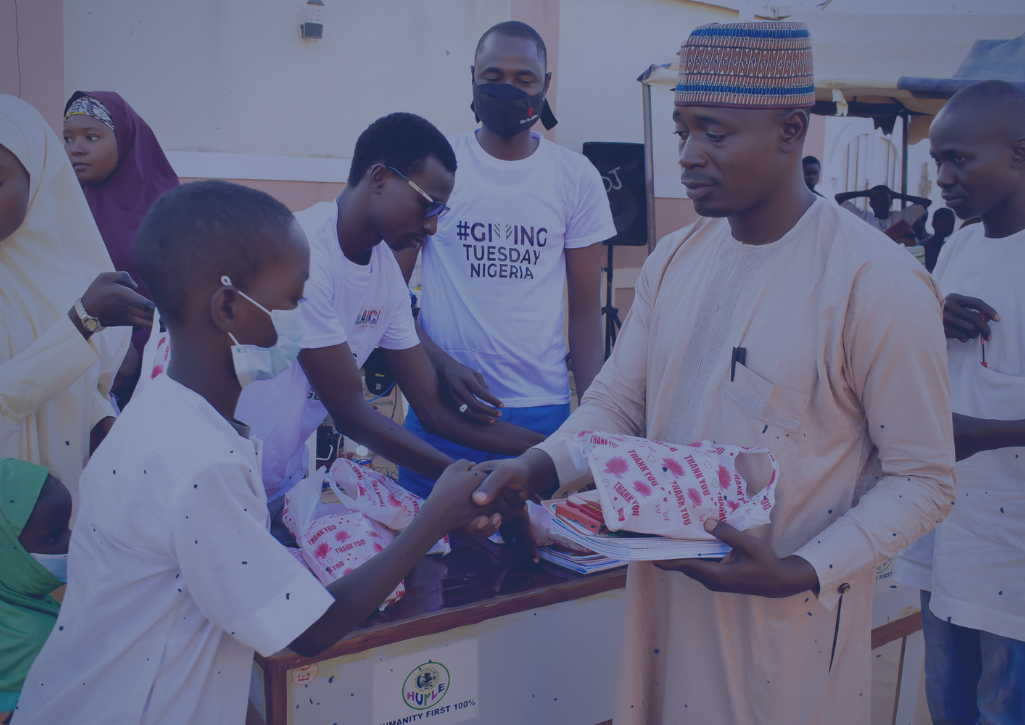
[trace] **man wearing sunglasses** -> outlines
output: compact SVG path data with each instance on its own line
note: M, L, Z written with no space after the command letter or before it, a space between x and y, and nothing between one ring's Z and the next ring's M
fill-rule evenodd
M598 171L585 157L555 144L530 129L540 120L547 129L556 123L545 97L550 83L545 44L535 29L513 20L491 27L479 41L471 71L472 108L482 127L450 138L461 171L448 204L454 209L438 221L438 229L423 247L422 339L449 397L463 417L484 420L500 417L548 436L570 415L570 397L563 330L563 288L567 289L569 342L577 394L581 397L603 364L600 308L601 242L616 235L608 199ZM480 461L495 457L494 452L480 452L436 436L415 410L406 417L405 427L453 457ZM426 496L434 482L407 469L400 471L400 484L419 495ZM417 248L396 254L408 279L416 260ZM465 378L465 367L450 365L453 358L482 374L477 381Z
M355 147L347 185L335 202L322 202L295 215L311 247L310 277L305 286L303 308L303 348L296 364L274 379L255 382L244 388L236 413L263 442L263 477L272 518L272 533L287 541L288 533L279 523L284 494L308 473L306 441L329 413L339 431L379 454L434 481L453 460L387 418L366 402L359 369L376 346L380 348L404 395L426 427L466 446L502 454L519 454L542 440L543 436L500 420L490 424L478 424L442 403L439 378L417 335L405 280L392 252L419 247L436 229L454 185L456 159L446 138L430 123L414 114L396 113L377 120L361 134ZM482 517L475 532L489 534L492 523Z

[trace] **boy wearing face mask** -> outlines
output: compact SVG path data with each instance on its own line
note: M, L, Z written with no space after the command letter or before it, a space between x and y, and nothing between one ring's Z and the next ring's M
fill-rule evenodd
M326 588L272 538L260 470L260 442L249 437L249 427L234 418L243 383L269 377L294 360L301 342L293 338L293 319L310 273L310 246L289 210L265 193L221 181L206 181L183 185L163 195L149 211L134 242L134 258L171 334L175 353L166 372L137 394L83 473L81 509L68 556L68 591L53 631L25 679L15 719L17 725L63 723L242 723L245 717L254 649L267 656L287 646L308 657L328 648L368 616L443 534L484 512L468 499L483 474L470 472L468 461L450 466L412 524L371 560Z
M557 123L545 97L551 81L544 41L532 27L512 20L492 27L479 40L472 69L473 110L482 127L450 138L460 170L449 204L453 210L439 221L437 233L423 244L423 297L420 318L421 338L450 398L463 416L481 420L496 416L548 436L569 416L570 398L563 331L563 288L568 288L569 339L578 398L583 395L603 363L600 305L601 243L617 234L600 174L586 158L557 145L530 130L538 120L549 130ZM501 458L450 443L429 431L414 411L406 416L405 427L448 455L478 461ZM410 470L400 469L400 484L422 496L430 491L431 481ZM469 387L451 369L451 358L482 373ZM396 255L408 280L416 261L416 249ZM493 403L502 400L502 413L478 399Z

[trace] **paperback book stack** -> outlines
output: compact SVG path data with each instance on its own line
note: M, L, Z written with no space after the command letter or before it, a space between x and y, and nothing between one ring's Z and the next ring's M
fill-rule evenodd
M617 566L630 561L650 561L686 558L721 558L729 552L729 547L717 540L690 540L672 539L660 536L622 531L611 531L605 525L596 491L573 495L564 500L546 502L545 506L553 513L552 533L554 537L565 539L588 549L603 557L616 561Z

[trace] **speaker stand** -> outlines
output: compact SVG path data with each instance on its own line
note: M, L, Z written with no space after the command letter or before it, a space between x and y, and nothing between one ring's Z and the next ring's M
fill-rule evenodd
M605 318L605 361L609 358L622 325L618 315L618 309L613 306L613 253L614 245L608 244L607 249L606 286L606 302L601 311Z

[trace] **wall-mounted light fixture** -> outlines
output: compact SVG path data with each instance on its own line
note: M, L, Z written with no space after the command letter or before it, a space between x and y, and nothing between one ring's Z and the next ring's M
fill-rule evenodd
M307 0L306 5L306 22L300 24L301 37L312 39L322 39L323 35L323 15L324 3L320 0Z

